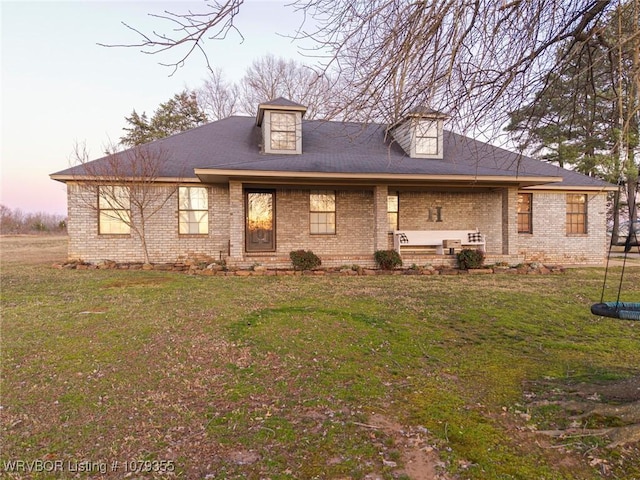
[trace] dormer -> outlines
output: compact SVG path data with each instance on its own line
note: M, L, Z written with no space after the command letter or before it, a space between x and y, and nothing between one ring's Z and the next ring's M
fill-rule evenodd
M420 107L411 111L400 121L389 128L389 132L393 138L411 158L443 159L443 125L445 120L449 118L446 114L424 107Z
M302 118L308 108L304 106L281 97L259 105L256 120L256 126L260 127L262 132L262 152L269 154L302 154Z

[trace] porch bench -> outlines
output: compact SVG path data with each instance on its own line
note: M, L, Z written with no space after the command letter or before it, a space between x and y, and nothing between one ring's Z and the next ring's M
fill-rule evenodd
M402 249L409 250L425 247L435 248L437 254L444 255L444 242L448 240L459 241L462 248L475 248L484 251L486 246L485 236L477 230L402 230L393 232L394 238L394 248L400 255Z

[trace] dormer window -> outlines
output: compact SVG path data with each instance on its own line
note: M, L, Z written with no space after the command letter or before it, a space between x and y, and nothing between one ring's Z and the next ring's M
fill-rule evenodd
M283 98L279 98L259 105L256 124L262 131L262 152L268 154L302 154L302 118L307 109L304 106Z
M416 155L438 155L439 151L439 135L438 122L429 120L419 120L416 127L415 151Z
M270 146L272 150L296 150L296 118L295 113L289 113L271 112L270 117L271 122L270 135Z
M389 130L393 138L411 158L420 158L443 159L443 124L448 115L426 108L418 108L406 115L404 119L390 127Z

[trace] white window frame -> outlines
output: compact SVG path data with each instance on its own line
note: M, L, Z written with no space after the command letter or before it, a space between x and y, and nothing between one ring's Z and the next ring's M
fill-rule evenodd
M270 118L271 122L270 137L270 150L296 150L296 138L297 134L296 129L296 122L295 113L287 112L271 112Z
M302 113L295 111L273 110L271 111L265 111L262 125L263 131L263 148L265 153L272 154L302 154ZM277 136L290 137L284 141L290 145L283 145L278 143ZM293 120L293 125L291 125L291 120L282 122L278 120L279 115L283 118L289 118Z
M421 118L414 120L414 123L411 147L411 157L416 158L422 158L443 159L443 122L441 119Z

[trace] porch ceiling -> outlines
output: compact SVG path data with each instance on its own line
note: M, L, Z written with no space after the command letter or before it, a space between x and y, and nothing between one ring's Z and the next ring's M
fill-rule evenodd
M525 187L538 186L562 181L562 177L552 176L506 176L448 175L394 174L360 173L327 173L283 171L236 170L195 168L195 175L204 183L216 184L227 183L231 180L249 183L264 183L272 185L305 185L370 186L378 184L391 184L401 186L442 186L465 187L495 187L516 186L521 188Z

